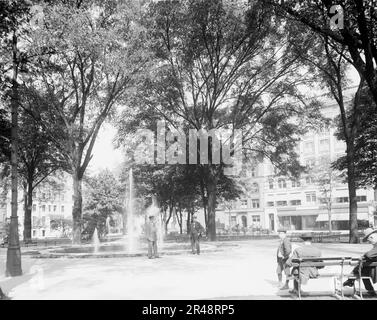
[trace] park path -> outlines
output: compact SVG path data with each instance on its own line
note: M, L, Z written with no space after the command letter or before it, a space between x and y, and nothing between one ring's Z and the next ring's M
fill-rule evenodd
M270 299L291 298L286 295L278 295L276 276L276 260L275 256L277 240L255 240L234 242L238 247L224 247L224 251L205 253L199 256L188 253L179 255L166 255L159 259L148 260L144 257L126 258L98 258L76 259L59 258L55 259L32 259L27 256L23 256L23 265L24 275L13 279L0 278L0 284L7 293L14 299L148 299L224 299L237 297L237 299L252 299L260 297ZM330 256L343 254L357 257L368 249L368 245L328 244L319 244L324 256ZM310 290L323 290L324 286L331 286L328 278L309 282Z

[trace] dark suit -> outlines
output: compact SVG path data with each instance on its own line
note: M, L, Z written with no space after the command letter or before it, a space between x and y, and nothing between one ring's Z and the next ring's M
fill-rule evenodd
M148 243L148 257L151 258L154 256L155 257L157 257L158 254L157 249L157 228L155 222L148 222L146 226L146 236Z
M192 253L195 254L195 249L197 254L200 254L200 247L199 240L203 232L204 234L205 230L202 226L198 221L193 221L190 225L190 237L191 243Z
M291 253L292 248L290 240L287 237L280 241L279 246L277 250L277 262L278 264L277 269L277 273L280 283L282 280L282 272L284 271L285 275L288 277L290 273L290 268L286 263Z
M294 250L291 258L287 262L288 265L292 266L292 259L305 258L316 258L321 257L321 251L317 248L310 244L311 245L304 245ZM292 269L292 274L296 277L294 278L299 278L302 284L306 284L310 278L317 278L319 275L317 267L300 267L300 274L297 267ZM297 280L295 280L295 287L297 290Z
M377 283L377 267L369 267L368 264L375 262L377 262L377 244L375 244L372 249L365 253L362 258L365 262L363 264L361 268L361 276L369 277L372 279L373 283ZM374 290L373 286L368 279L363 279L364 285L367 290L370 291ZM359 275L359 269L360 265L358 265L353 269L352 273L355 275Z

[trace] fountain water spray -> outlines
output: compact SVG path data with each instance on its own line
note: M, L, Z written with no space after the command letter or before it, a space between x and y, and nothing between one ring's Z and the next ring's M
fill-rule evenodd
M94 249L94 253L97 253L99 249L100 243L99 237L98 234L97 228L95 228L93 234L92 238L92 242Z
M134 211L133 196L134 198L133 189L134 189L133 182L133 172L130 168L129 177L129 195L128 202L126 234L126 249L128 253L133 253L138 249L139 241L140 236L142 232L142 226L144 222L141 217L134 216Z

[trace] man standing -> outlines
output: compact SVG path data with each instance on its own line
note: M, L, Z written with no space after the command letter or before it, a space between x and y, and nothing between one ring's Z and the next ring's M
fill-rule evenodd
M377 229L367 228L364 232L364 237L363 242L368 242L373 245L372 249L365 253L361 258L363 261L360 271L360 264L355 267L352 272L355 276L359 276L359 272L361 271L361 276L370 277L373 283L377 283L377 268L368 266L370 263L377 262ZM373 296L377 296L377 294L374 289L373 285L369 279L363 279L363 281L365 288L368 292L369 295ZM348 286L353 287L355 279L349 279L343 283L343 286Z
M205 231L205 230L201 224L197 221L197 217L195 215L192 217L192 221L190 225L190 237L192 250L192 254L193 254L197 253L199 256L200 252L200 247L199 240L202 235ZM196 248L196 253L195 251Z
M289 288L289 282L288 278L290 274L290 268L286 263L291 253L292 248L291 243L289 239L286 235L286 230L282 229L278 229L278 234L280 239L279 246L277 250L277 272L279 283L280 290L288 290ZM283 270L286 278L286 281L284 287L282 282L283 274L282 276Z
M155 258L159 258L157 251L157 227L155 222L155 218L153 215L149 216L149 221L146 226L146 236L148 243L148 258L150 259Z
M312 245L312 233L303 233L300 237L304 242L303 246L296 248L293 252L292 256L288 259L286 264L289 266L292 266L292 259L305 258L317 258L321 257L321 252L319 249ZM292 292L297 294L299 289L298 284L298 280L300 280L301 284L306 284L310 278L317 278L319 275L318 269L315 267L302 267L298 270L295 266L292 270L292 274L295 278L294 281L294 288Z

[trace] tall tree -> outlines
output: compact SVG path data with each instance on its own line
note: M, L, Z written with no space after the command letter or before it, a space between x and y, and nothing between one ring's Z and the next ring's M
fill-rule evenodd
M329 38L338 45L332 49L336 51L338 46L345 47L348 54L343 56L353 65L366 81L372 94L375 103L377 106L377 9L375 1L365 0L342 0L334 2L330 0L297 1L293 0L270 0L263 3L269 3L278 8L277 14L287 14L290 18L300 22L318 34ZM331 24L331 19L337 19L337 24Z
M346 152L347 162L348 189L350 202L349 203L350 220L349 227L349 242L356 243L358 239L357 209L355 159L355 141L361 129L359 120L360 114L360 94L364 84L363 75L360 74L361 79L358 90L354 96L354 99L350 99L349 80L347 74L350 65L347 59L348 54L345 46L335 42L328 35L317 34L309 29L302 30L304 27L301 22L291 22L288 28L289 32L290 45L290 49L295 52L304 66L308 67L313 77L319 84L320 89L325 91L330 98L335 100L339 108L342 135L347 146ZM346 115L350 108L354 109L351 117Z
M359 132L355 140L355 182L358 188L370 188L377 189L377 119L374 102L369 90L365 85L360 94L359 115ZM335 165L339 169L344 171L347 167L347 157L343 157L339 158ZM353 119L355 116L355 110L353 109L348 110L346 115L347 119ZM346 140L341 129L338 132L338 138L342 140ZM339 127L342 128L342 124L340 123Z
M92 157L92 151L101 126L125 93L133 85L141 71L145 68L148 57L143 48L146 42L146 35L138 22L140 9L136 1L126 2L116 2L110 1L102 2L93 0L84 2L78 1L75 6L62 1L46 8L44 24L33 35L33 40L36 45L35 50L40 57L37 61L39 72L33 76L45 93L45 97L50 105L49 112L41 121L55 139L59 149L67 155L73 180L73 243L80 243L82 215L82 179ZM63 123L64 143L58 141L54 124ZM40 56L47 48L50 55Z
M260 3L252 3L245 13L235 1L186 1L177 2L159 2L150 6L149 16L145 20L154 40L153 51L157 60L153 74L136 93L136 98L131 102L143 113L159 117L177 129L189 128L199 130L203 129L209 132L227 130L233 134L239 129L243 131L243 150L250 155L255 153L271 159L282 167L291 169L300 167L293 151L297 138L296 134L304 127L305 117L312 104L303 105L297 84L306 82L298 77L299 72L295 57L285 52L284 29L275 24L270 11L266 10ZM217 187L225 165L223 158L218 164L216 159L212 157L212 151L218 148L213 137L208 143L208 164L200 164L203 180L203 190L206 197L209 236L212 241L216 239L215 219ZM241 144L233 144L232 153ZM296 115L298 122L288 121Z

